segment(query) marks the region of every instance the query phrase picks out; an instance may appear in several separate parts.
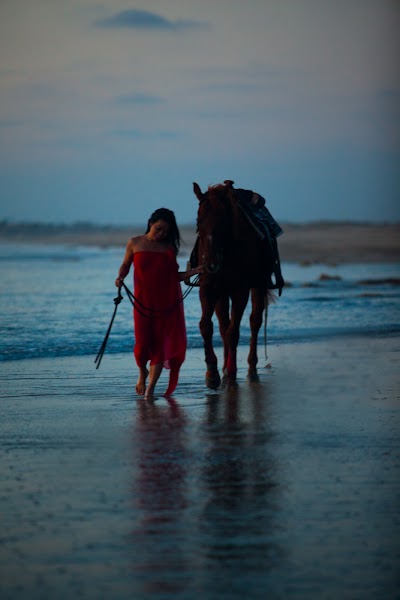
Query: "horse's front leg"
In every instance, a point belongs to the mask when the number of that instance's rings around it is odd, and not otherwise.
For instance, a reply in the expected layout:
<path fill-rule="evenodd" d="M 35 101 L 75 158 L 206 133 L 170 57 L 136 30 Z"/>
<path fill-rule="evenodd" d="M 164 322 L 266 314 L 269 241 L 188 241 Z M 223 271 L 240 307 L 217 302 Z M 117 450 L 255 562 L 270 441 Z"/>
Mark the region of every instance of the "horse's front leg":
<path fill-rule="evenodd" d="M 228 354 L 226 371 L 227 373 L 227 381 L 228 385 L 236 384 L 237 366 L 237 348 L 240 336 L 240 325 L 242 317 L 248 301 L 249 293 L 249 289 L 237 290 L 231 296 L 232 303 L 231 308 L 231 313 L 230 324 L 227 333 Z"/>
<path fill-rule="evenodd" d="M 248 372 L 248 379 L 252 382 L 258 382 L 259 380 L 257 369 L 258 358 L 257 353 L 258 335 L 262 324 L 264 308 L 267 300 L 264 294 L 261 290 L 255 288 L 251 290 L 251 295 L 252 309 L 250 317 L 250 325 L 251 331 L 250 348 L 248 358 L 248 363 L 249 367 Z"/>
<path fill-rule="evenodd" d="M 207 368 L 206 375 L 206 384 L 209 389 L 217 389 L 220 385 L 221 381 L 220 376 L 218 371 L 217 360 L 212 344 L 213 330 L 212 316 L 215 310 L 216 298 L 215 292 L 207 286 L 200 286 L 200 299 L 202 310 L 202 316 L 199 325 L 201 334 L 203 338 L 205 356 L 205 360 Z"/>

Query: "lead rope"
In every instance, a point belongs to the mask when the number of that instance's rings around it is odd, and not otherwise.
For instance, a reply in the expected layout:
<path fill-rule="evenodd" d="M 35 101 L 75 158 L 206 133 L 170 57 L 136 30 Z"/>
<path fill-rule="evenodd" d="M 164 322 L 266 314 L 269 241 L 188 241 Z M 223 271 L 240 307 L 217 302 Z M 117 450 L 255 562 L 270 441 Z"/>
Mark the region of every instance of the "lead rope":
<path fill-rule="evenodd" d="M 133 307 L 143 316 L 149 318 L 153 315 L 147 314 L 143 311 L 148 311 L 149 313 L 162 312 L 167 312 L 171 310 L 186 299 L 186 298 L 195 286 L 199 279 L 197 275 L 194 282 L 185 292 L 177 303 L 168 309 L 151 309 L 144 306 L 134 295 L 124 283 L 122 284 Z M 118 296 L 114 300 L 114 311 L 106 334 L 99 351 L 95 359 L 96 369 L 98 369 L 101 363 L 102 358 L 104 354 L 107 343 L 111 330 L 116 314 L 118 306 L 123 299 L 121 288 L 118 288 Z"/>
<path fill-rule="evenodd" d="M 268 298 L 268 294 L 266 294 L 264 298 L 265 304 L 265 311 L 264 330 L 264 344 L 265 360 L 269 359 L 268 358 L 267 349 L 267 330 L 268 310 L 268 303 L 269 305 Z"/>

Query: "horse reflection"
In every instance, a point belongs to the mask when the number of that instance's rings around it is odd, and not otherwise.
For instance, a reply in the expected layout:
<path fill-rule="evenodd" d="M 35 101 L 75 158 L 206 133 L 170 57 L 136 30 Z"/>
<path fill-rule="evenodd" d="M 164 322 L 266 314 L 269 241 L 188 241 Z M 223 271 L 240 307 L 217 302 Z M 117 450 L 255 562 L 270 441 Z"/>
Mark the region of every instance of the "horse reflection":
<path fill-rule="evenodd" d="M 243 399 L 238 388 L 230 391 L 224 398 L 209 404 L 204 432 L 205 452 L 201 480 L 205 500 L 201 523 L 205 569 L 210 580 L 209 587 L 221 592 L 220 581 L 231 580 L 232 590 L 239 592 L 243 587 L 243 597 L 256 591 L 257 583 L 279 560 L 282 550 L 275 540 L 276 532 L 274 525 L 279 508 L 280 494 L 277 469 L 268 449 L 273 437 L 265 412 L 265 390 L 257 386 L 247 391 Z"/>

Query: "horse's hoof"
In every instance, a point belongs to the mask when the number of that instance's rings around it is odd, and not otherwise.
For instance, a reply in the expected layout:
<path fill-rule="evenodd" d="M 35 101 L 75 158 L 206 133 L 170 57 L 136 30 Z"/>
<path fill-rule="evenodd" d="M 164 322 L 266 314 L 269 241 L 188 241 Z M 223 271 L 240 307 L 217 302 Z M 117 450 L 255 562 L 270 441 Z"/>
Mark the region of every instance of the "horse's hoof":
<path fill-rule="evenodd" d="M 238 384 L 236 379 L 236 375 L 231 375 L 226 371 L 225 370 L 222 380 L 222 388 L 227 389 L 234 389 L 238 387 Z"/>
<path fill-rule="evenodd" d="M 222 388 L 226 388 L 231 389 L 238 387 L 238 385 L 236 379 L 236 372 L 229 373 L 228 369 L 226 367 L 223 371 L 222 386 Z"/>
<path fill-rule="evenodd" d="M 259 383 L 260 381 L 259 375 L 258 375 L 257 371 L 249 371 L 247 377 L 248 381 L 251 383 Z"/>
<path fill-rule="evenodd" d="M 238 389 L 238 384 L 236 379 L 233 379 L 227 378 L 225 386 L 228 390 Z"/>
<path fill-rule="evenodd" d="M 219 375 L 218 371 L 207 371 L 206 376 L 206 386 L 210 389 L 218 389 L 221 383 L 220 375 Z"/>
<path fill-rule="evenodd" d="M 223 369 L 223 374 L 222 379 L 221 386 L 224 390 L 227 387 L 229 378 L 228 372 L 226 368 Z"/>

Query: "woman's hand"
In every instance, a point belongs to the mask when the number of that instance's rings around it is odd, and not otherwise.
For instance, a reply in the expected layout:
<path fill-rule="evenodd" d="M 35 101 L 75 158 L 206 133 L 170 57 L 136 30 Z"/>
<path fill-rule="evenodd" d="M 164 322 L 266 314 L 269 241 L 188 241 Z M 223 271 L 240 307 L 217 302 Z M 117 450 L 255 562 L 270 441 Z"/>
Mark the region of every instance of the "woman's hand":
<path fill-rule="evenodd" d="M 178 274 L 179 278 L 179 281 L 184 281 L 189 285 L 191 277 L 197 274 L 202 274 L 204 271 L 204 265 L 200 265 L 196 267 L 183 272 L 179 272 Z"/>
<path fill-rule="evenodd" d="M 204 265 L 200 265 L 193 269 L 192 268 L 192 273 L 195 274 L 202 274 L 204 271 Z"/>

